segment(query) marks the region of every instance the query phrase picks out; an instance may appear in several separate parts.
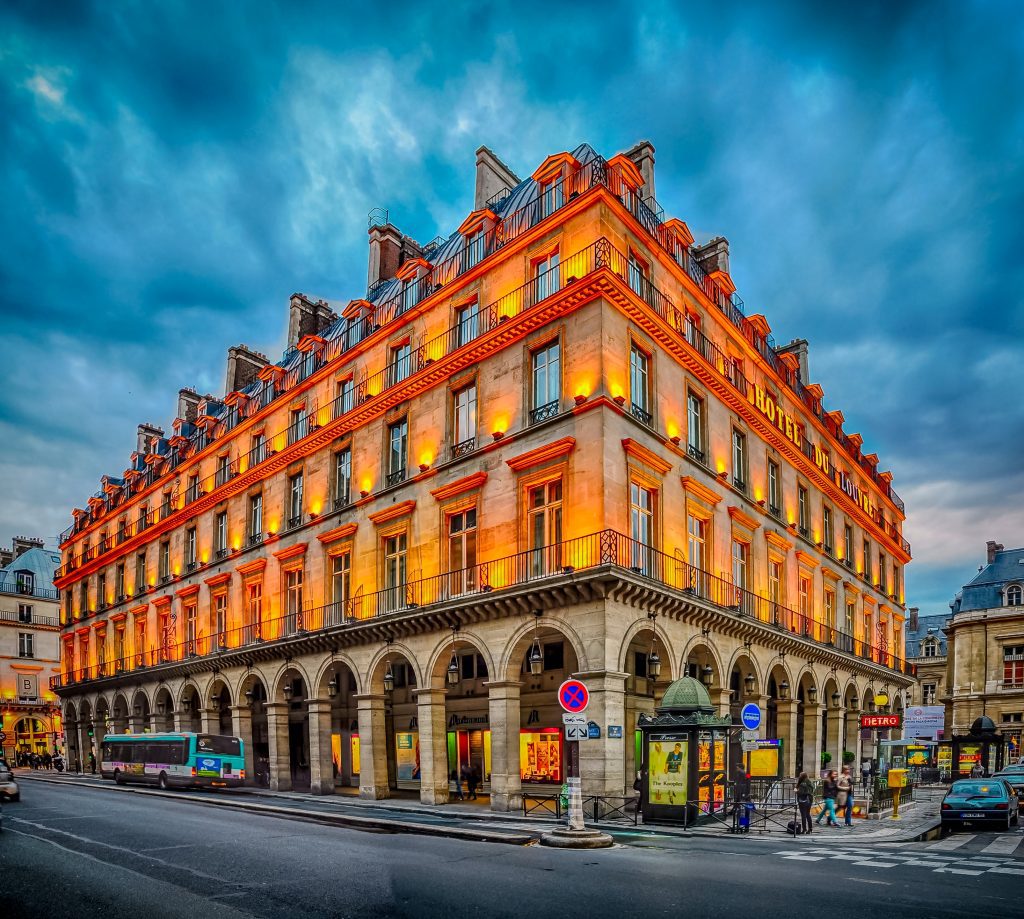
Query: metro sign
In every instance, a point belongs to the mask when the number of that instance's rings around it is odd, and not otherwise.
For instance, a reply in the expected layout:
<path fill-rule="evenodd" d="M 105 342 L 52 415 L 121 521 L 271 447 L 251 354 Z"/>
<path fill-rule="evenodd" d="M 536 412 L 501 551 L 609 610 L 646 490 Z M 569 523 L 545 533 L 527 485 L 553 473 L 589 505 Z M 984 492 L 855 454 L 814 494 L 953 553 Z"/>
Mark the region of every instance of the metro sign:
<path fill-rule="evenodd" d="M 901 716 L 898 714 L 880 714 L 876 715 L 860 715 L 860 722 L 861 728 L 899 728 L 901 725 Z"/>

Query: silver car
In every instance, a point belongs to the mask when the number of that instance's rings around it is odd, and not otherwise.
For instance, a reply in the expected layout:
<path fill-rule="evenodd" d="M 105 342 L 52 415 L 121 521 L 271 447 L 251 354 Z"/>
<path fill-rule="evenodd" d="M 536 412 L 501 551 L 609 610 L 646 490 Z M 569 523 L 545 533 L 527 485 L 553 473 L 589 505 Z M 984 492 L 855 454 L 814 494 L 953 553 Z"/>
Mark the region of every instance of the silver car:
<path fill-rule="evenodd" d="M 12 773 L 9 769 L 6 764 L 0 761 L 0 799 L 11 801 L 20 801 L 20 789 Z"/>

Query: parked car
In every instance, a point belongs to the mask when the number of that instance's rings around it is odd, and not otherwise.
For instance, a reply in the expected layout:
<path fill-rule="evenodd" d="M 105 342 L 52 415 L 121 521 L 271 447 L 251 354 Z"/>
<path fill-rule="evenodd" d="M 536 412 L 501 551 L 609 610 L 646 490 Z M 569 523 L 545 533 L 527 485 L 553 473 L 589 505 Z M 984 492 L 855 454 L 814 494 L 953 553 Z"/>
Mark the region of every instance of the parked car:
<path fill-rule="evenodd" d="M 5 800 L 16 801 L 20 800 L 20 789 L 11 771 L 7 767 L 5 762 L 0 767 L 0 799 Z"/>
<path fill-rule="evenodd" d="M 945 795 L 941 804 L 941 821 L 943 828 L 974 823 L 996 823 L 1007 827 L 1017 824 L 1019 816 L 1018 797 L 1012 786 L 1002 779 L 994 778 L 966 779 L 955 781 Z"/>
<path fill-rule="evenodd" d="M 1018 797 L 1018 802 L 1024 795 L 1024 765 L 1008 765 L 992 777 L 995 779 L 1000 779 L 1005 781 L 1014 788 Z"/>

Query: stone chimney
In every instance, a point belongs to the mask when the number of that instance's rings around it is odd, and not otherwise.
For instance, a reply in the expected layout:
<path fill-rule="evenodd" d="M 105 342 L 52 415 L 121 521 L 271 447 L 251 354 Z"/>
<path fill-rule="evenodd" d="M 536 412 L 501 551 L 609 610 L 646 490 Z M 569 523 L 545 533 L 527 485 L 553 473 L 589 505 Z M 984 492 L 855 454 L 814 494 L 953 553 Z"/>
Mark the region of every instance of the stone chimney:
<path fill-rule="evenodd" d="M 996 543 L 995 541 L 990 540 L 986 542 L 987 558 L 987 564 L 992 565 L 996 558 L 997 553 L 1004 550 L 1004 545 Z"/>
<path fill-rule="evenodd" d="M 15 536 L 12 541 L 12 547 L 13 561 L 19 558 L 25 553 L 33 548 L 38 548 L 43 549 L 44 543 L 42 539 L 19 536 Z"/>
<path fill-rule="evenodd" d="M 781 354 L 788 353 L 796 355 L 798 362 L 800 377 L 801 381 L 806 384 L 810 382 L 808 363 L 808 342 L 803 339 L 794 339 L 788 344 L 777 349 L 777 353 Z"/>
<path fill-rule="evenodd" d="M 644 181 L 641 191 L 644 200 L 655 198 L 655 149 L 649 141 L 643 140 L 624 154 L 635 163 L 640 171 Z"/>
<path fill-rule="evenodd" d="M 378 281 L 388 280 L 394 277 L 401 263 L 402 237 L 398 229 L 389 223 L 369 227 L 369 245 L 368 288 L 372 288 Z"/>
<path fill-rule="evenodd" d="M 729 275 L 729 243 L 725 237 L 716 237 L 702 245 L 693 247 L 694 254 L 703 270 L 709 274 L 715 271 L 721 271 Z"/>
<path fill-rule="evenodd" d="M 311 334 L 318 334 L 336 321 L 338 317 L 324 300 L 312 301 L 300 293 L 294 293 L 290 300 L 290 309 L 288 335 L 288 348 L 294 347 L 303 336 Z"/>
<path fill-rule="evenodd" d="M 486 146 L 480 146 L 476 152 L 476 174 L 474 204 L 474 210 L 479 210 L 485 207 L 489 199 L 504 190 L 510 190 L 519 184 L 521 180 Z"/>
<path fill-rule="evenodd" d="M 909 612 L 908 623 L 908 627 L 910 631 L 917 631 L 919 624 L 919 607 L 910 607 L 908 611 Z"/>
<path fill-rule="evenodd" d="M 198 413 L 198 406 L 201 398 L 195 390 L 184 388 L 179 391 L 176 417 L 188 423 L 195 423 Z"/>
<path fill-rule="evenodd" d="M 256 380 L 258 372 L 269 363 L 269 359 L 264 355 L 249 349 L 244 343 L 228 349 L 225 389 L 225 395 L 245 388 Z"/>
<path fill-rule="evenodd" d="M 144 423 L 137 426 L 137 441 L 136 452 L 141 455 L 145 455 L 154 452 L 157 443 L 164 435 L 164 430 L 161 428 L 152 424 Z M 181 406 L 181 395 L 179 392 L 179 410 Z"/>

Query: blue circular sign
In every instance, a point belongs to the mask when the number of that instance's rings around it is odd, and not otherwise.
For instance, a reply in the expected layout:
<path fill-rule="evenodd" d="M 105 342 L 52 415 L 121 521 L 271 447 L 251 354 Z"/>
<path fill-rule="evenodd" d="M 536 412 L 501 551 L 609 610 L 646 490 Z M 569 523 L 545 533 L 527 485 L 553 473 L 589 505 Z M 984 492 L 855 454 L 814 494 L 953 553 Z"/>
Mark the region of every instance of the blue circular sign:
<path fill-rule="evenodd" d="M 749 730 L 755 730 L 761 725 L 761 710 L 755 703 L 747 703 L 741 711 L 741 720 L 744 727 Z"/>

